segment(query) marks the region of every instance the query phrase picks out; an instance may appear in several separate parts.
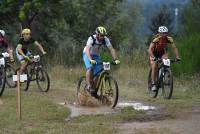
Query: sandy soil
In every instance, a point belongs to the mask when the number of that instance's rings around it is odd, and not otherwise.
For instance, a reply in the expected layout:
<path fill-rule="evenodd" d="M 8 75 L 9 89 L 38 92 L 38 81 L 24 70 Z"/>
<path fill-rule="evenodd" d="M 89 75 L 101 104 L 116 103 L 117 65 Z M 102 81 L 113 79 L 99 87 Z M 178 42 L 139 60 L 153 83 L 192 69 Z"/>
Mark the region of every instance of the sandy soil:
<path fill-rule="evenodd" d="M 173 119 L 166 119 L 157 121 L 157 120 L 152 121 L 138 122 L 130 122 L 118 124 L 118 127 L 122 130 L 118 133 L 123 134 L 164 134 L 200 134 L 200 109 L 195 109 L 195 110 L 188 112 L 181 113 L 177 114 L 175 118 Z"/>

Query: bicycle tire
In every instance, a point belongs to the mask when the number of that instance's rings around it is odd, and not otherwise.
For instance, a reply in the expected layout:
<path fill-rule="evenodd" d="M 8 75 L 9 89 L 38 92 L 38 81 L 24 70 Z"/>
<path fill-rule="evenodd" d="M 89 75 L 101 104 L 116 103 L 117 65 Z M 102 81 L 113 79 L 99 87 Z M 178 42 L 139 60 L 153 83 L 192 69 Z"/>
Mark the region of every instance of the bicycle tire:
<path fill-rule="evenodd" d="M 20 88 L 25 91 L 28 91 L 30 83 L 29 73 L 27 69 L 27 67 L 23 72 L 22 74 L 27 74 L 27 80 L 23 82 L 20 82 Z M 17 76 L 17 71 L 21 70 L 20 69 L 19 67 L 18 70 L 17 68 L 15 73 Z M 21 74 L 20 73 L 20 75 L 21 75 Z"/>
<path fill-rule="evenodd" d="M 79 104 L 81 103 L 79 99 L 79 94 L 86 90 L 87 85 L 86 78 L 85 76 L 81 76 L 78 81 L 77 85 L 76 98 Z"/>
<path fill-rule="evenodd" d="M 162 95 L 164 99 L 171 99 L 173 91 L 173 75 L 170 68 L 168 68 L 164 70 L 164 75 L 162 81 Z M 168 75 L 170 76 L 165 76 Z M 166 88 L 167 87 L 169 88 Z"/>
<path fill-rule="evenodd" d="M 5 74 L 5 69 L 2 65 L 0 68 L 0 74 L 1 72 L 0 77 L 1 77 L 0 80 L 1 81 L 0 84 L 1 82 L 0 87 L 0 96 L 2 96 L 5 88 L 6 79 Z"/>
<path fill-rule="evenodd" d="M 106 75 L 105 78 L 105 90 L 103 85 L 101 88 L 101 90 L 100 94 L 101 92 L 100 97 L 101 102 L 102 101 L 101 98 L 102 100 L 105 96 L 106 98 L 111 103 L 109 104 L 111 108 L 113 108 L 117 105 L 119 93 L 119 90 L 117 82 L 112 76 Z"/>
<path fill-rule="evenodd" d="M 48 92 L 50 88 L 50 79 L 48 73 L 42 68 L 38 68 L 36 72 L 36 80 L 38 87 L 41 92 Z M 41 83 L 45 81 L 46 83 L 44 88 Z M 41 76 L 42 74 L 42 78 Z"/>
<path fill-rule="evenodd" d="M 7 87 L 14 88 L 17 86 L 17 83 L 13 81 L 13 75 L 14 75 L 16 71 L 14 67 L 12 65 L 8 64 L 6 67 L 6 84 L 9 86 Z"/>
<path fill-rule="evenodd" d="M 148 77 L 148 92 L 150 97 L 155 98 L 156 98 L 158 94 L 158 90 L 160 89 L 155 90 L 157 91 L 152 91 L 151 88 L 152 88 L 152 84 L 151 75 L 152 69 L 150 69 Z"/>

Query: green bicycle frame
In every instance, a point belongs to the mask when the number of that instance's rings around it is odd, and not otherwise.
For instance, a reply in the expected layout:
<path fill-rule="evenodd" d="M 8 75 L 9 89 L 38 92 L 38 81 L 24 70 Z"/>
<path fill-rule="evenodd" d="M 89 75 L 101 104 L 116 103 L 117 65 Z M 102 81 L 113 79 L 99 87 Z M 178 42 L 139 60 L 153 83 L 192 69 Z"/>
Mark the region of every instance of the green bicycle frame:
<path fill-rule="evenodd" d="M 109 73 L 105 71 L 103 71 L 99 74 L 97 82 L 95 85 L 97 85 L 94 87 L 98 90 L 97 91 L 100 89 L 102 89 L 102 87 L 105 87 L 105 79 L 107 75 L 108 77 Z M 101 92 L 102 92 L 102 91 L 101 90 Z"/>

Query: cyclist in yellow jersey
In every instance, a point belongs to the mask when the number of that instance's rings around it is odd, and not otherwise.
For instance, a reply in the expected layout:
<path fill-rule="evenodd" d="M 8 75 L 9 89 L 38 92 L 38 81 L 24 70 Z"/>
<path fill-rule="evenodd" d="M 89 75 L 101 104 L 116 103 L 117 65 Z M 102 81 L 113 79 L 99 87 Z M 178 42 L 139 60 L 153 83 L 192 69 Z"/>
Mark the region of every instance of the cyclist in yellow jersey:
<path fill-rule="evenodd" d="M 21 35 L 22 33 L 22 38 L 20 38 L 20 39 L 17 46 L 16 51 L 17 59 L 20 61 L 21 65 L 20 69 L 20 73 L 22 73 L 24 69 L 25 69 L 28 64 L 29 60 L 30 60 L 29 57 L 31 54 L 29 50 L 30 45 L 34 45 L 33 44 L 37 46 L 40 50 L 43 53 L 41 54 L 46 54 L 46 53 L 43 48 L 41 44 L 37 41 L 31 37 L 31 30 L 27 28 L 25 28 L 24 30 L 23 28 Z"/>
<path fill-rule="evenodd" d="M 151 75 L 152 83 L 152 89 L 154 92 L 157 88 L 156 89 L 156 84 L 155 82 L 157 78 L 156 79 L 157 73 L 156 74 L 158 67 L 158 66 L 156 62 L 154 62 L 158 59 L 166 59 L 168 58 L 168 54 L 167 50 L 168 46 L 169 43 L 172 47 L 176 56 L 176 59 L 179 60 L 180 60 L 180 58 L 178 50 L 176 46 L 172 37 L 170 36 L 169 36 L 167 27 L 165 26 L 160 26 L 158 29 L 158 34 L 156 35 L 155 36 L 150 44 L 148 51 L 149 52 L 150 60 L 150 64 L 152 71 Z"/>

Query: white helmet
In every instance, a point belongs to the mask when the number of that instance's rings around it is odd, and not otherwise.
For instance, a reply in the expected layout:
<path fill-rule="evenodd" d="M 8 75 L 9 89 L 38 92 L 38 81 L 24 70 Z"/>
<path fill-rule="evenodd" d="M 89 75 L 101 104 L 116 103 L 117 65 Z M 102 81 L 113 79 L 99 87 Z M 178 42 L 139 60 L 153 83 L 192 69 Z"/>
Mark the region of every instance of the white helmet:
<path fill-rule="evenodd" d="M 5 31 L 4 30 L 0 30 L 0 34 L 3 36 L 5 36 Z"/>
<path fill-rule="evenodd" d="M 165 26 L 160 26 L 158 29 L 159 34 L 160 33 L 164 33 L 168 32 L 168 28 Z"/>

